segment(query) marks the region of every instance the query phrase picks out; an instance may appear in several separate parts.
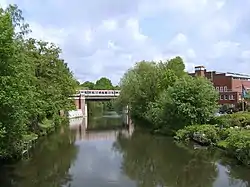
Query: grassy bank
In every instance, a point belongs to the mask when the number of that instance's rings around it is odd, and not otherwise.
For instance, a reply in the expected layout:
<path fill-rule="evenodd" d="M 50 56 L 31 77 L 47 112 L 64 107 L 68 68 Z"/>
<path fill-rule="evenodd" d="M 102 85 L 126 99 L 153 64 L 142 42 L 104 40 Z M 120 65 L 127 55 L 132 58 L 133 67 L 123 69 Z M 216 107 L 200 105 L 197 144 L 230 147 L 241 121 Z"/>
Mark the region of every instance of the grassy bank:
<path fill-rule="evenodd" d="M 189 140 L 195 141 L 203 145 L 216 146 L 225 150 L 229 156 L 234 157 L 242 163 L 246 165 L 250 166 L 250 112 L 240 112 L 237 113 L 216 117 L 209 121 L 209 124 L 197 125 L 187 126 L 184 128 L 177 131 L 176 134 L 175 139 L 179 141 L 191 141 Z"/>

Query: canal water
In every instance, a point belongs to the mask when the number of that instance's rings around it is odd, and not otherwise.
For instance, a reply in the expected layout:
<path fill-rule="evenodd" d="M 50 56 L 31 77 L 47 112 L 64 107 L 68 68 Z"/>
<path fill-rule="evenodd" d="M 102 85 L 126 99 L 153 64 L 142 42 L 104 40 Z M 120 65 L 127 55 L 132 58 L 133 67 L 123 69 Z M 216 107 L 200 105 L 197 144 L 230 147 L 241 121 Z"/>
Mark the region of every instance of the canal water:
<path fill-rule="evenodd" d="M 231 160 L 226 159 L 221 152 L 208 150 L 196 145 L 183 146 L 182 144 L 177 144 L 170 138 L 153 136 L 145 132 L 133 131 L 132 127 L 128 129 L 122 129 L 121 121 L 117 115 L 104 114 L 103 117 L 94 117 L 88 120 L 88 127 L 87 131 L 81 126 L 75 125 L 71 128 L 63 127 L 53 134 L 43 139 L 34 149 L 32 154 L 25 159 L 14 164 L 5 165 L 0 167 L 0 187 L 245 187 L 250 186 L 250 170 L 242 166 L 239 166 Z M 107 128 L 109 123 L 113 129 Z M 98 123 L 101 128 L 98 130 Z"/>

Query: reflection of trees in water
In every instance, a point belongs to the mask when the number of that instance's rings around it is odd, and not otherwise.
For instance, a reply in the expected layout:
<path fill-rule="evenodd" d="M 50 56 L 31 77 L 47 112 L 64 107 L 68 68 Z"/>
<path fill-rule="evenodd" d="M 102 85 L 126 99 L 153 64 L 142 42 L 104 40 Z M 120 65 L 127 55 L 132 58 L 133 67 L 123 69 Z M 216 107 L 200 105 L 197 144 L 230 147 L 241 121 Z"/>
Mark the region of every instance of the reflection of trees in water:
<path fill-rule="evenodd" d="M 117 114 L 116 113 L 110 114 L 112 113 L 108 114 L 107 115 L 106 117 L 103 117 L 107 111 L 106 111 L 103 103 L 101 102 L 95 102 L 92 101 L 88 102 L 88 124 L 88 129 L 99 129 L 97 130 L 106 129 L 111 129 L 122 126 L 122 118 L 117 116 Z M 109 118 L 108 116 L 109 114 L 110 116 Z"/>
<path fill-rule="evenodd" d="M 156 137 L 150 135 L 135 132 L 129 140 L 121 135 L 117 137 L 117 141 L 114 145 L 115 149 L 123 154 L 123 158 L 122 169 L 129 177 L 137 182 L 139 186 L 147 187 L 162 186 L 191 187 L 207 187 L 212 186 L 214 181 L 218 174 L 216 164 L 212 162 L 211 155 L 203 151 L 187 152 L 186 150 L 176 146 L 172 140 L 166 140 L 166 138 Z"/>
<path fill-rule="evenodd" d="M 71 164 L 76 159 L 77 151 L 77 147 L 72 143 L 70 143 L 70 135 L 69 131 L 66 127 L 64 130 L 58 133 L 54 133 L 43 140 L 34 148 L 34 153 L 30 159 L 25 161 L 21 161 L 14 166 L 11 170 L 9 168 L 8 172 L 10 172 L 7 177 L 8 181 L 5 180 L 5 184 L 1 183 L 4 187 L 13 186 L 19 186 L 32 187 L 36 186 L 43 187 L 58 187 L 66 183 L 71 180 L 71 178 L 68 172 Z M 10 185 L 11 181 L 15 181 L 16 185 Z"/>
<path fill-rule="evenodd" d="M 89 118 L 88 121 L 88 127 L 89 131 L 91 129 L 105 130 L 103 129 L 113 129 L 122 127 L 122 119 L 120 118 L 112 118 L 106 117 L 103 117 L 99 118 Z"/>
<path fill-rule="evenodd" d="M 95 117 L 96 116 L 102 116 L 103 112 L 103 106 L 102 102 L 88 101 L 87 100 L 88 112 L 88 117 L 91 118 Z"/>
<path fill-rule="evenodd" d="M 226 157 L 221 160 L 220 164 L 224 165 L 227 169 L 228 167 L 228 173 L 230 177 L 230 184 L 232 185 L 244 187 L 250 187 L 250 169 L 241 165 L 239 165 L 235 159 L 231 159 Z"/>

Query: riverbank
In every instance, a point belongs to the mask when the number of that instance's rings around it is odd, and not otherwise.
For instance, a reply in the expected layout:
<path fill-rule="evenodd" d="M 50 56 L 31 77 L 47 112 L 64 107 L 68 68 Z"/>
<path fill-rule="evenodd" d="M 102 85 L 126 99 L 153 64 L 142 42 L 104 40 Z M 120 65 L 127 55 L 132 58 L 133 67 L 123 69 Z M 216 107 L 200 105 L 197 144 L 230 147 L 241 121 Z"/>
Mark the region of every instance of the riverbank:
<path fill-rule="evenodd" d="M 186 127 L 177 131 L 176 134 L 175 139 L 179 141 L 183 141 L 185 142 L 189 141 L 193 141 L 197 142 L 202 145 L 209 146 L 214 146 L 225 150 L 228 155 L 235 158 L 240 162 L 245 165 L 250 166 L 250 151 L 249 153 L 250 147 L 250 112 L 239 112 L 237 113 L 231 114 L 223 116 L 218 116 L 209 121 L 209 124 L 197 125 L 186 126 Z"/>
<path fill-rule="evenodd" d="M 11 159 L 25 152 L 39 136 L 44 136 L 55 128 L 58 118 L 60 110 L 68 111 L 75 108 L 74 101 L 69 99 L 69 96 L 74 94 L 79 83 L 74 77 L 66 62 L 61 57 L 61 49 L 56 45 L 47 41 L 38 40 L 34 38 L 26 37 L 31 30 L 27 27 L 28 24 L 22 15 L 22 10 L 19 9 L 17 5 L 7 5 L 5 9 L 1 8 L 0 23 L 0 27 L 5 33 L 0 36 L 0 41 L 1 45 L 0 52 L 0 59 L 1 63 L 0 74 L 0 139 L 0 158 L 7 159 Z"/>
<path fill-rule="evenodd" d="M 49 119 L 46 118 L 36 125 L 36 129 L 33 129 L 33 131 L 30 131 L 23 135 L 22 136 L 22 140 L 20 144 L 19 145 L 19 149 L 11 155 L 7 157 L 0 157 L 0 163 L 13 162 L 14 160 L 14 162 L 23 158 L 29 155 L 30 150 L 34 148 L 39 141 L 44 137 L 48 136 L 53 133 L 60 127 L 64 124 L 67 124 L 67 120 L 66 116 L 55 115 L 53 118 Z"/>

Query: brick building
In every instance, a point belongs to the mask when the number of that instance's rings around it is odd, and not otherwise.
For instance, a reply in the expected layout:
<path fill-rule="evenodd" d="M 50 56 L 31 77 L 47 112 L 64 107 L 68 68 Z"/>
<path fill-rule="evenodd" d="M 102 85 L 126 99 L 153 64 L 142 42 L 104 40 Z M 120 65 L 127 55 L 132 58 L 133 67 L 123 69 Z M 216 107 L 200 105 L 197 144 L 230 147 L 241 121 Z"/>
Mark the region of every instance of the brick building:
<path fill-rule="evenodd" d="M 250 89 L 250 75 L 241 74 L 237 73 L 229 73 L 231 72 L 224 73 L 213 71 L 207 71 L 205 67 L 203 66 L 197 66 L 194 73 L 189 73 L 189 75 L 194 76 L 202 76 L 207 78 L 212 81 L 219 94 L 219 104 L 223 105 L 224 104 L 230 104 L 233 108 L 237 103 L 241 102 L 242 90 L 244 85 L 245 90 L 246 89 Z"/>

